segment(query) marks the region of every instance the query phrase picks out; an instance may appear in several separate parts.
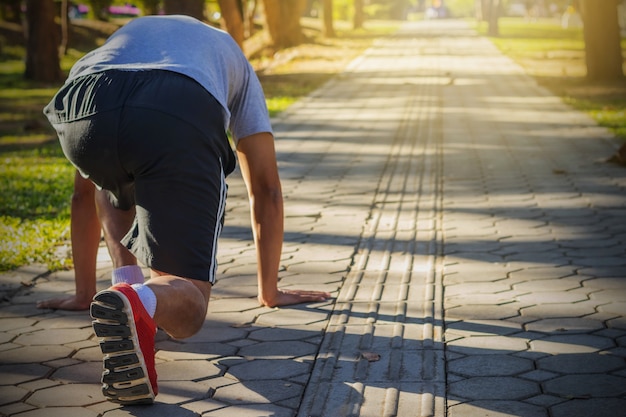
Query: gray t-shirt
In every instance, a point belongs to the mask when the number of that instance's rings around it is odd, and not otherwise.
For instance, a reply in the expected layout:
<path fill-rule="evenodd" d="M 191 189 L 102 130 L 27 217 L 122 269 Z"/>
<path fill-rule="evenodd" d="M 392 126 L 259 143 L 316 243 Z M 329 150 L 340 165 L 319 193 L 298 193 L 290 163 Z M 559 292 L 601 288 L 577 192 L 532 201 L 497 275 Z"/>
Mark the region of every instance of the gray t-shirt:
<path fill-rule="evenodd" d="M 104 45 L 92 51 L 76 62 L 71 71 L 67 82 L 81 76 L 112 69 L 134 71 L 155 69 L 172 71 L 183 74 L 195 80 L 217 99 L 224 109 L 224 125 L 226 130 L 230 130 L 236 140 L 256 133 L 272 131 L 263 91 L 256 74 L 239 47 L 229 34 L 187 16 L 171 15 L 167 16 L 148 16 L 135 19 L 119 29 L 108 39 Z"/>

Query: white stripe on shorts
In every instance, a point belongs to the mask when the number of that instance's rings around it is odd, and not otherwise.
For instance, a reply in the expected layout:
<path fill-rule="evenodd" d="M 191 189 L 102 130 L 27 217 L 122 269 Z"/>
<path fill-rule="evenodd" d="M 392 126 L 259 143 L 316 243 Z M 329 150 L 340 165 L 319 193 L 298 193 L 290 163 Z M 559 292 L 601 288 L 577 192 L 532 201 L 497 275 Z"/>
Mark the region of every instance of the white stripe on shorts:
<path fill-rule="evenodd" d="M 227 194 L 227 186 L 221 158 L 220 159 L 220 170 L 221 174 L 220 185 L 220 199 L 218 207 L 218 212 L 216 218 L 215 231 L 214 235 L 212 259 L 209 272 L 209 283 L 214 284 L 216 280 L 218 264 L 217 257 L 218 240 L 221 234 L 222 228 L 222 221 L 224 216 Z"/>

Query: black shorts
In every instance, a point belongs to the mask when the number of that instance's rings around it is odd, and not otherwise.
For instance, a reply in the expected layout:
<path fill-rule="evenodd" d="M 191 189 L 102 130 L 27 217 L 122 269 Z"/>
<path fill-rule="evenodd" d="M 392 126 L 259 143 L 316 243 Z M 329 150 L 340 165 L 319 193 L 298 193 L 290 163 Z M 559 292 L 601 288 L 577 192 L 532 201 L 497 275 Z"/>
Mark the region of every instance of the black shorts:
<path fill-rule="evenodd" d="M 215 279 L 217 240 L 222 229 L 227 187 L 224 179 L 235 167 L 235 158 L 224 128 L 223 109 L 213 96 L 191 78 L 168 71 L 107 71 L 79 78 L 63 87 L 45 109 L 46 115 L 57 131 L 65 155 L 81 172 L 98 186 L 108 191 L 115 207 L 125 210 L 136 207 L 136 222 L 122 242 L 148 267 L 170 274 L 213 283 Z"/>

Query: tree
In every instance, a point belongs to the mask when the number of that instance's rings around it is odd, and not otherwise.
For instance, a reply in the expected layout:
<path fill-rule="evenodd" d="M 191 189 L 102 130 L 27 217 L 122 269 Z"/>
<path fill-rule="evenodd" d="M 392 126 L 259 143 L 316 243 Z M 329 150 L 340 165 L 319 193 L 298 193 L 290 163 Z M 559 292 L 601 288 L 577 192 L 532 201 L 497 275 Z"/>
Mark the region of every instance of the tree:
<path fill-rule="evenodd" d="M 323 22 L 323 34 L 325 37 L 332 38 L 336 36 L 334 29 L 333 20 L 333 0 L 323 0 L 323 8 L 322 12 Z"/>
<path fill-rule="evenodd" d="M 181 14 L 191 16 L 196 18 L 200 20 L 205 20 L 205 15 L 204 11 L 205 5 L 205 0 L 164 0 L 164 10 L 165 14 Z"/>
<path fill-rule="evenodd" d="M 69 11 L 68 9 L 69 5 L 69 0 L 62 0 L 61 5 L 60 13 L 61 21 L 61 41 L 59 50 L 61 55 L 66 55 L 69 43 L 69 30 L 70 20 L 68 15 Z"/>
<path fill-rule="evenodd" d="M 243 14 L 243 8 L 240 0 L 218 0 L 222 17 L 224 21 L 227 32 L 228 32 L 243 50 L 244 33 Z"/>
<path fill-rule="evenodd" d="M 498 19 L 501 14 L 502 4 L 502 0 L 490 0 L 489 4 L 488 17 L 488 34 L 491 36 L 499 36 L 499 28 Z"/>
<path fill-rule="evenodd" d="M 273 47 L 277 49 L 285 48 L 297 45 L 301 43 L 303 37 L 300 23 L 300 19 L 305 7 L 305 0 L 263 0 L 264 8 L 266 19 L 267 27 Z"/>
<path fill-rule="evenodd" d="M 55 8 L 53 0 L 27 0 L 26 4 L 27 32 L 26 60 L 25 77 L 31 80 L 46 82 L 55 82 L 63 79 L 63 75 L 60 67 L 58 31 L 55 22 Z"/>
<path fill-rule="evenodd" d="M 358 29 L 362 28 L 365 20 L 365 16 L 363 8 L 364 4 L 364 0 L 354 0 L 354 6 L 353 27 L 354 29 Z"/>
<path fill-rule="evenodd" d="M 622 66 L 623 60 L 621 49 L 621 39 L 617 7 L 619 3 L 615 0 L 581 0 L 581 13 L 583 20 L 586 58 L 587 76 L 590 80 L 607 81 L 623 78 L 624 74 Z"/>

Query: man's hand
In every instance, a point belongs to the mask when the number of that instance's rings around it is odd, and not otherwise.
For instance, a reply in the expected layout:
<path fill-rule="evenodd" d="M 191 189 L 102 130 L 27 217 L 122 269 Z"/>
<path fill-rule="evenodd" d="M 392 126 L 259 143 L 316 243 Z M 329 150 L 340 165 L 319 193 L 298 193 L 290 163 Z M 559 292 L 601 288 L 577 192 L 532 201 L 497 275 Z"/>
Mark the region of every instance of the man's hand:
<path fill-rule="evenodd" d="M 75 311 L 88 310 L 90 306 L 92 299 L 91 297 L 85 299 L 81 299 L 75 296 L 65 296 L 67 297 L 62 297 L 44 300 L 37 302 L 37 308 L 44 309 L 51 309 L 70 310 Z"/>
<path fill-rule="evenodd" d="M 261 305 L 269 307 L 273 307 L 297 304 L 308 302 L 315 302 L 324 301 L 331 297 L 330 293 L 319 291 L 297 290 L 292 290 L 278 289 L 278 290 L 275 296 L 272 300 L 267 299 L 263 299 L 262 295 L 257 296 Z"/>

